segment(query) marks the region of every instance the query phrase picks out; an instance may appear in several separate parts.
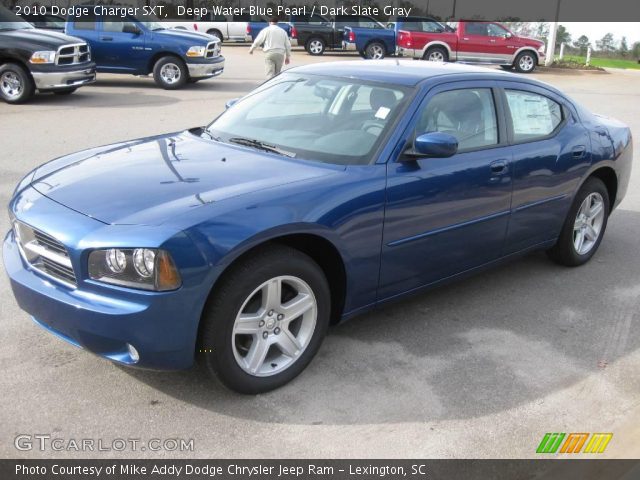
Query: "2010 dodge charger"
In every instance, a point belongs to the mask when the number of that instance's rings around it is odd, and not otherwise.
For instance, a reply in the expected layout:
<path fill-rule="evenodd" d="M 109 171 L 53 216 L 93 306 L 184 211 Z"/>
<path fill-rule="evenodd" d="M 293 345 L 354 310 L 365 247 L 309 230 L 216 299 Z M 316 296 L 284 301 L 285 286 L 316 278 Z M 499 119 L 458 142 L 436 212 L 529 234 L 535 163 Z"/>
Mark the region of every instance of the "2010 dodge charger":
<path fill-rule="evenodd" d="M 328 326 L 388 301 L 535 249 L 546 249 L 555 261 L 575 267 L 593 257 L 604 235 L 608 217 L 627 191 L 632 159 L 631 133 L 625 125 L 591 114 L 551 86 L 505 73 L 459 65 L 372 61 L 312 65 L 288 70 L 237 101 L 207 127 L 101 147 L 60 158 L 35 169 L 19 184 L 9 205 L 13 226 L 4 243 L 4 261 L 17 302 L 40 325 L 73 344 L 122 364 L 164 369 L 189 367 L 197 357 L 230 388 L 249 394 L 280 387 L 300 373 L 317 353 Z"/>

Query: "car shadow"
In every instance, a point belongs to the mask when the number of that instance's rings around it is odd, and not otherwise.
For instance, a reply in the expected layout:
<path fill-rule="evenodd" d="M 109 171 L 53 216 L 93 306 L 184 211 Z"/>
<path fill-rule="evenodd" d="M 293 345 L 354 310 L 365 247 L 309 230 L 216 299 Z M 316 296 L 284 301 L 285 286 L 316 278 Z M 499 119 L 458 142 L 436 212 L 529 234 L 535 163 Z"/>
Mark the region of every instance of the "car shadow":
<path fill-rule="evenodd" d="M 621 210 L 614 213 L 604 240 L 596 256 L 587 264 L 578 268 L 561 267 L 551 262 L 544 253 L 535 253 L 505 265 L 374 311 L 332 328 L 318 355 L 298 378 L 279 390 L 256 396 L 244 396 L 228 391 L 199 368 L 184 372 L 155 372 L 122 368 L 127 374 L 172 397 L 208 410 L 240 418 L 283 424 L 371 424 L 462 419 L 489 415 L 542 399 L 593 375 L 602 375 L 607 367 L 640 347 L 638 306 L 640 295 L 640 258 L 637 254 L 637 239 L 640 235 L 640 212 Z"/>

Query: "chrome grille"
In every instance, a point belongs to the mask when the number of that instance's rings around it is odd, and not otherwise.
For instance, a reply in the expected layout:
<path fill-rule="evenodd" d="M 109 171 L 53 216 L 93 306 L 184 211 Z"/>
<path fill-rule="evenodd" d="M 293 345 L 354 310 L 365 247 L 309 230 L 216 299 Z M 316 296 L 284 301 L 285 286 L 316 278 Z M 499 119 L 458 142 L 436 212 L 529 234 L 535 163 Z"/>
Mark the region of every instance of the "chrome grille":
<path fill-rule="evenodd" d="M 211 58 L 218 57 L 220 53 L 221 48 L 220 47 L 219 42 L 211 42 L 207 45 L 205 53 L 205 58 Z"/>
<path fill-rule="evenodd" d="M 70 65 L 83 63 L 88 61 L 91 59 L 90 50 L 88 44 L 84 43 L 82 44 L 64 45 L 58 48 L 58 51 L 56 57 L 56 65 Z"/>
<path fill-rule="evenodd" d="M 30 264 L 33 268 L 69 286 L 73 287 L 77 287 L 77 281 L 69 255 L 65 246 L 53 237 L 41 231 L 35 229 L 19 221 L 14 221 L 14 232 L 22 255 L 26 262 Z"/>

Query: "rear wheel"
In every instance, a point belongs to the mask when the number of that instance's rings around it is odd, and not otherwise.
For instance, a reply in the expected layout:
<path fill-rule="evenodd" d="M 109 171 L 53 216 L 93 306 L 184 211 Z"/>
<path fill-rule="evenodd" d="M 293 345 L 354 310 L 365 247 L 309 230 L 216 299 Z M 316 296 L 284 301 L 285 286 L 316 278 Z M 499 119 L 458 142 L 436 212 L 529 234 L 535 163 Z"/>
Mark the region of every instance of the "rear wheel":
<path fill-rule="evenodd" d="M 162 88 L 170 90 L 177 89 L 183 86 L 188 81 L 189 77 L 187 67 L 181 59 L 171 56 L 166 56 L 159 59 L 155 64 L 153 70 L 153 74 L 155 83 Z"/>
<path fill-rule="evenodd" d="M 305 47 L 306 51 L 311 55 L 316 56 L 322 55 L 326 48 L 326 44 L 322 38 L 316 37 L 309 39 Z"/>
<path fill-rule="evenodd" d="M 520 73 L 531 73 L 535 69 L 537 62 L 536 55 L 529 51 L 525 51 L 520 53 L 516 58 L 514 64 L 515 69 Z"/>
<path fill-rule="evenodd" d="M 0 97 L 6 102 L 12 104 L 17 104 L 26 102 L 34 95 L 35 87 L 30 75 L 22 66 L 14 63 L 7 63 L 0 66 Z"/>
<path fill-rule="evenodd" d="M 221 42 L 223 41 L 223 37 L 222 33 L 219 30 L 213 29 L 208 31 L 207 30 L 207 34 L 211 35 L 219 39 L 220 43 Z"/>
<path fill-rule="evenodd" d="M 234 267 L 215 289 L 202 320 L 199 343 L 200 358 L 211 373 L 215 374 L 226 386 L 241 393 L 256 394 L 277 388 L 292 380 L 306 367 L 318 350 L 328 328 L 330 312 L 330 293 L 327 281 L 321 269 L 310 257 L 295 249 L 278 245 L 265 248 L 249 257 Z"/>
<path fill-rule="evenodd" d="M 378 42 L 373 42 L 368 44 L 364 51 L 366 59 L 374 59 L 372 60 L 383 59 L 386 55 L 386 50 L 383 44 Z"/>
<path fill-rule="evenodd" d="M 605 231 L 610 211 L 610 199 L 605 185 L 600 179 L 593 177 L 585 182 L 578 192 L 571 207 L 559 238 L 555 246 L 548 252 L 550 257 L 558 263 L 569 266 L 579 266 L 590 260 L 599 247 Z"/>
<path fill-rule="evenodd" d="M 434 47 L 430 47 L 425 53 L 423 59 L 428 61 L 441 62 L 447 62 L 449 57 L 447 50 L 443 47 L 436 46 Z"/>

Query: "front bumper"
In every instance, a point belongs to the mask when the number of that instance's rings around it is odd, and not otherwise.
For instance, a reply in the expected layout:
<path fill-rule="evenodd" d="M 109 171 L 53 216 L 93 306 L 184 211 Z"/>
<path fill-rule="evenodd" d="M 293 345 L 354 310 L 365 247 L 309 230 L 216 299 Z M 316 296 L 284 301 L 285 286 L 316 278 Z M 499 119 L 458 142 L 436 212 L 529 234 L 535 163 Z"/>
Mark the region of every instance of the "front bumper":
<path fill-rule="evenodd" d="M 31 71 L 37 89 L 42 91 L 63 89 L 79 87 L 91 83 L 95 82 L 96 76 L 95 64 L 81 69 L 57 71 Z"/>
<path fill-rule="evenodd" d="M 342 49 L 346 51 L 356 51 L 357 49 L 356 44 L 354 43 L 347 42 L 343 41 L 342 44 Z"/>
<path fill-rule="evenodd" d="M 225 64 L 225 59 L 222 55 L 206 62 L 200 63 L 187 63 L 187 67 L 191 78 L 208 78 L 220 75 L 223 72 Z"/>

